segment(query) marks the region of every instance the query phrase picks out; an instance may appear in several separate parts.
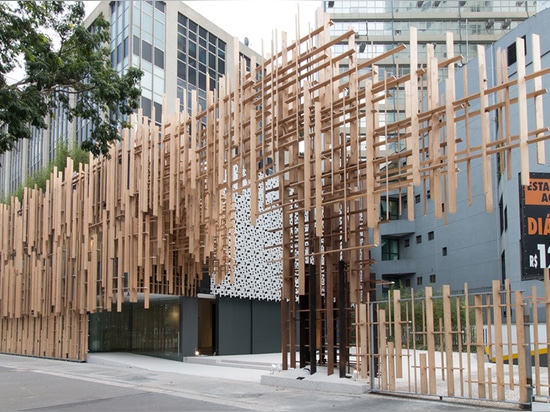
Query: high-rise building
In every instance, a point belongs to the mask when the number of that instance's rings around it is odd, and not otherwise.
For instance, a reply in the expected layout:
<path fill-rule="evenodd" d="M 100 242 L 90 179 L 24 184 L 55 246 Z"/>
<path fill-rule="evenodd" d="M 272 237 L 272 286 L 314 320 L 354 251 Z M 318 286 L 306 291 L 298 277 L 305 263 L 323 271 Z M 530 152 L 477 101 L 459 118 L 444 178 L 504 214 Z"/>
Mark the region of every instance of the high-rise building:
<path fill-rule="evenodd" d="M 408 45 L 410 40 L 410 27 L 416 27 L 418 35 L 418 57 L 420 65 L 427 66 L 427 44 L 433 44 L 435 56 L 441 60 L 446 58 L 446 33 L 451 32 L 454 38 L 454 55 L 463 55 L 462 64 L 476 57 L 478 45 L 491 45 L 526 19 L 549 5 L 549 1 L 527 1 L 507 0 L 487 1 L 481 0 L 435 1 L 386 0 L 374 1 L 348 1 L 324 1 L 324 9 L 330 16 L 332 23 L 331 36 L 338 36 L 353 28 L 357 34 L 355 39 L 359 52 L 358 59 L 369 59 L 377 57 L 401 44 Z M 378 62 L 380 78 L 403 75 L 409 72 L 409 52 L 405 50 Z M 387 99 L 383 108 L 388 122 L 392 122 L 404 109 L 405 102 Z M 332 53 L 339 54 L 345 50 L 345 44 L 335 46 Z M 343 71 L 346 65 L 340 65 Z"/>
<path fill-rule="evenodd" d="M 95 19 L 101 14 L 111 23 L 111 58 L 113 67 L 122 74 L 131 66 L 140 67 L 144 73 L 140 85 L 142 92 L 140 105 L 144 115 L 150 117 L 154 114 L 154 121 L 160 122 L 163 102 L 168 113 L 175 112 L 177 98 L 181 102 L 195 91 L 201 105 L 205 107 L 207 91 L 217 88 L 220 76 L 225 75 L 232 79 L 236 59 L 243 58 L 248 66 L 253 56 L 258 59 L 259 55 L 242 42 L 238 44 L 238 54 L 234 54 L 236 38 L 215 25 L 183 2 L 143 1 L 103 1 L 86 17 L 85 26 L 92 26 Z M 89 124 L 77 120 L 71 124 L 60 110 L 48 120 L 48 130 L 35 130 L 32 139 L 18 142 L 15 150 L 0 156 L 0 198 L 14 193 L 27 176 L 48 165 L 55 157 L 56 149 L 59 144 L 71 145 L 87 139 L 89 132 Z"/>
<path fill-rule="evenodd" d="M 474 200 L 483 196 L 482 185 L 474 185 L 472 193 L 467 193 L 467 172 L 479 181 L 482 175 L 481 166 L 473 167 L 471 171 L 460 170 L 458 174 L 457 214 L 450 214 L 442 204 L 444 219 L 434 219 L 434 206 L 429 187 L 416 187 L 414 198 L 407 198 L 397 193 L 389 193 L 381 198 L 381 220 L 387 221 L 381 227 L 381 244 L 372 250 L 373 263 L 371 270 L 383 284 L 381 291 L 396 286 L 419 288 L 449 284 L 453 291 L 460 292 L 467 282 L 471 291 L 489 290 L 492 280 L 510 280 L 513 288 L 528 289 L 526 269 L 522 265 L 522 229 L 520 221 L 520 193 L 517 174 L 509 181 L 499 170 L 499 165 L 493 164 L 493 187 L 495 211 L 487 214 L 483 202 Z M 409 45 L 410 27 L 416 27 L 418 36 L 419 66 L 426 67 L 428 44 L 434 45 L 434 54 L 440 62 L 446 59 L 446 32 L 452 32 L 455 44 L 454 54 L 463 56 L 457 66 L 466 68 L 466 62 L 476 60 L 478 44 L 484 46 L 492 64 L 488 68 L 488 87 L 497 85 L 497 52 L 499 48 L 507 53 L 508 72 L 513 75 L 515 68 L 515 37 L 528 33 L 536 23 L 520 24 L 549 6 L 550 2 L 505 0 L 499 1 L 389 1 L 324 1 L 324 8 L 334 24 L 330 30 L 333 38 L 352 28 L 358 33 L 355 38 L 359 61 L 377 57 L 403 43 Z M 408 74 L 410 70 L 409 53 L 406 49 L 378 62 L 380 79 Z M 405 117 L 405 93 L 398 93 L 383 100 L 378 107 L 380 125 Z M 473 90 L 479 88 L 476 71 L 463 78 L 464 69 L 457 73 L 457 90 Z M 415 221 L 408 221 L 406 202 L 415 202 Z M 531 172 L 543 172 L 547 166 L 539 165 L 531 152 Z M 497 139 L 499 118 L 491 121 L 492 138 Z M 526 38 L 526 56 L 530 55 L 531 40 Z M 518 170 L 518 157 L 511 157 L 512 167 Z M 346 48 L 336 45 L 333 54 L 339 54 Z M 404 148 L 386 146 L 388 153 Z M 518 118 L 512 118 L 512 126 L 516 127 Z M 341 70 L 346 69 L 346 61 L 342 60 Z M 419 101 L 419 105 L 425 105 L 426 99 Z M 545 56 L 547 44 L 540 55 Z M 472 138 L 479 138 L 472 132 Z"/>

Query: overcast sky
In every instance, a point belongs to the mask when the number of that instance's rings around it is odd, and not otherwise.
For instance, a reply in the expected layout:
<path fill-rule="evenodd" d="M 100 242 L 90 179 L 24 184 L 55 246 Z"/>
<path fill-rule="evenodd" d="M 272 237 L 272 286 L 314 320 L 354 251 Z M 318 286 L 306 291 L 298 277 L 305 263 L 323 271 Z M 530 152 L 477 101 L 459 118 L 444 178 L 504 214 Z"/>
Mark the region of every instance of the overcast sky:
<path fill-rule="evenodd" d="M 246 1 L 220 0 L 191 0 L 184 2 L 205 17 L 230 34 L 237 37 L 242 41 L 247 37 L 250 45 L 256 52 L 261 53 L 263 39 L 266 54 L 270 51 L 274 30 L 277 30 L 277 40 L 280 40 L 282 31 L 286 31 L 290 42 L 296 39 L 296 16 L 300 15 L 300 36 L 305 35 L 311 29 L 315 28 L 315 18 L 316 10 L 322 7 L 322 0 L 297 1 L 291 0 L 279 0 L 275 1 L 265 0 Z M 86 1 L 85 5 L 88 13 L 98 5 L 99 1 Z"/>
<path fill-rule="evenodd" d="M 262 38 L 264 42 L 264 50 L 269 51 L 271 46 L 274 30 L 277 30 L 277 39 L 281 39 L 281 32 L 286 30 L 289 40 L 296 40 L 296 16 L 300 15 L 300 36 L 305 35 L 311 29 L 315 28 L 315 13 L 317 9 L 322 7 L 322 1 L 295 1 L 287 0 L 269 1 L 265 0 L 245 1 L 222 0 L 216 1 L 195 0 L 193 1 L 183 1 L 188 5 L 229 33 L 243 41 L 246 36 L 249 40 L 249 44 L 256 52 L 261 52 Z"/>

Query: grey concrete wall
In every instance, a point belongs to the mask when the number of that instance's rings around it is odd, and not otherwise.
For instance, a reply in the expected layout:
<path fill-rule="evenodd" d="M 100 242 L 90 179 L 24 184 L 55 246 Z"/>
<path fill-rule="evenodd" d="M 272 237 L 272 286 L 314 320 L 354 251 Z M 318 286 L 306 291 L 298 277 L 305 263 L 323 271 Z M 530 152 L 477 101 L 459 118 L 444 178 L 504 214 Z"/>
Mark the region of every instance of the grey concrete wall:
<path fill-rule="evenodd" d="M 180 323 L 180 347 L 182 356 L 194 356 L 198 345 L 198 299 L 191 297 L 181 297 L 180 300 L 181 304 Z"/>

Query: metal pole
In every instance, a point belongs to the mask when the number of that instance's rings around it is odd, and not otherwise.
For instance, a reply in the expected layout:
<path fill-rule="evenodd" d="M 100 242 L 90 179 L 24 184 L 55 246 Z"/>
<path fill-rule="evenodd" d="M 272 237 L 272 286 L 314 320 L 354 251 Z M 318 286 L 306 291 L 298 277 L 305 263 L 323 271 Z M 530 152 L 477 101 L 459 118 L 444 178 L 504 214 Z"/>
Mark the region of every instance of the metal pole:
<path fill-rule="evenodd" d="M 310 349 L 309 353 L 310 359 L 310 374 L 316 373 L 317 360 L 316 359 L 317 350 L 316 343 L 316 292 L 317 292 L 316 285 L 316 266 L 310 263 L 309 268 L 309 345 Z"/>
<path fill-rule="evenodd" d="M 345 264 L 344 260 L 339 260 L 339 279 L 338 286 L 339 290 L 338 305 L 339 339 L 339 374 L 340 378 L 346 378 L 346 369 L 348 358 L 347 353 L 348 355 L 347 323 L 346 312 L 346 287 Z"/>
<path fill-rule="evenodd" d="M 375 338 L 375 330 L 376 326 L 374 320 L 374 316 L 375 304 L 372 300 L 369 304 L 370 305 L 369 314 L 369 318 L 370 336 L 371 338 L 369 343 L 370 349 L 370 388 L 372 392 L 374 389 L 374 383 L 376 375 L 376 371 L 375 346 L 376 345 Z"/>
<path fill-rule="evenodd" d="M 524 346 L 526 361 L 526 376 L 527 392 L 528 396 L 529 404 L 532 405 L 533 398 L 532 371 L 531 344 L 530 333 L 530 326 L 531 320 L 529 314 L 524 315 L 525 335 L 525 348 Z"/>

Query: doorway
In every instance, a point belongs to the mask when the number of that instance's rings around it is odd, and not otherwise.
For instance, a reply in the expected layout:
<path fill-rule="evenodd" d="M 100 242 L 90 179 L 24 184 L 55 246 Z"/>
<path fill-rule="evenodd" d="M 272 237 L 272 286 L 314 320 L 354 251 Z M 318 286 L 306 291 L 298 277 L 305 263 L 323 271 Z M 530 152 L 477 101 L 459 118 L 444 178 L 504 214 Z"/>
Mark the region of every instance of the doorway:
<path fill-rule="evenodd" d="M 212 295 L 207 295 L 207 297 L 203 297 L 199 296 L 198 303 L 198 340 L 197 351 L 199 355 L 216 355 L 216 348 L 215 344 L 216 340 L 216 333 L 215 329 L 216 321 L 216 298 Z"/>

